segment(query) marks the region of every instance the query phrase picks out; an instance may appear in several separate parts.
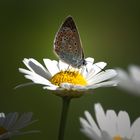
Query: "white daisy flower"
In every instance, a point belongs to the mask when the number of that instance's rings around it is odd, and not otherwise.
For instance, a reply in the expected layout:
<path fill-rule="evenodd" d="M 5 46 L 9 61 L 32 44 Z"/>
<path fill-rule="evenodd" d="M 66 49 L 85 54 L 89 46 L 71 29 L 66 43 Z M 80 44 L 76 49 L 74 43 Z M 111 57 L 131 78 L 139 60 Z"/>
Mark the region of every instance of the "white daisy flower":
<path fill-rule="evenodd" d="M 128 73 L 121 69 L 117 69 L 118 72 L 118 76 L 115 78 L 117 78 L 119 82 L 119 86 L 118 87 L 127 91 L 130 93 L 133 93 L 140 96 L 140 67 L 138 66 L 132 65 L 128 67 L 128 71 L 129 71 Z"/>
<path fill-rule="evenodd" d="M 38 132 L 40 131 L 32 130 L 34 131 L 30 131 L 24 132 L 19 130 L 35 122 L 37 120 L 32 121 L 31 118 L 32 120 L 32 114 L 31 112 L 25 113 L 23 113 L 20 117 L 19 114 L 16 112 L 12 112 L 14 113 L 9 113 L 5 115 L 4 113 L 0 113 L 0 140 L 4 140 L 16 135 L 19 135 Z"/>
<path fill-rule="evenodd" d="M 59 62 L 55 61 L 57 60 L 43 59 L 45 66 L 46 67 L 43 66 L 33 58 L 27 59 L 26 57 L 23 61 L 23 63 L 27 66 L 28 70 L 22 68 L 18 68 L 20 72 L 25 74 L 25 78 L 32 80 L 34 84 L 42 84 L 44 89 L 46 89 L 56 91 L 64 91 L 68 94 L 64 94 L 64 92 L 59 92 L 55 93 L 60 96 L 74 96 L 74 97 L 78 96 L 84 92 L 80 92 L 79 94 L 75 94 L 74 91 L 87 91 L 85 90 L 94 89 L 100 87 L 105 87 L 116 86 L 117 82 L 111 79 L 117 75 L 116 71 L 112 69 L 104 70 L 103 70 L 106 65 L 108 65 L 104 62 L 101 62 L 93 64 L 94 60 L 93 58 L 88 58 L 86 59 L 87 65 L 83 66 L 79 69 L 74 68 L 63 62 L 60 60 Z M 69 90 L 73 91 L 74 92 L 69 93 Z"/>
<path fill-rule="evenodd" d="M 140 138 L 140 116 L 139 118 L 135 120 L 135 122 L 131 125 L 129 116 L 127 112 L 125 111 L 120 111 L 117 115 L 114 110 L 107 110 L 106 113 L 104 111 L 101 105 L 98 103 L 99 104 L 95 104 L 95 114 L 97 122 L 97 124 L 88 111 L 85 111 L 85 115 L 86 119 L 82 118 L 80 118 L 80 121 L 82 126 L 81 131 L 88 137 L 92 140 L 139 140 Z"/>

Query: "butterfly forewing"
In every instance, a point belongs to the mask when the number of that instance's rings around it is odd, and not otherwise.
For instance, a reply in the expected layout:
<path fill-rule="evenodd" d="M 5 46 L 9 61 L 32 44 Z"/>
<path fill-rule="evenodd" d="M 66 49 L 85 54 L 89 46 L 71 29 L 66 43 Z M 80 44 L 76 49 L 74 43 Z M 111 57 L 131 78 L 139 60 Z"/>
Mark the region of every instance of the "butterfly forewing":
<path fill-rule="evenodd" d="M 75 67 L 78 67 L 82 65 L 85 60 L 84 61 L 84 57 L 83 48 L 81 46 L 79 34 L 73 19 L 71 18 L 73 17 L 67 17 L 63 24 L 62 24 L 55 37 L 54 44 L 54 50 L 58 57 L 63 61 Z"/>

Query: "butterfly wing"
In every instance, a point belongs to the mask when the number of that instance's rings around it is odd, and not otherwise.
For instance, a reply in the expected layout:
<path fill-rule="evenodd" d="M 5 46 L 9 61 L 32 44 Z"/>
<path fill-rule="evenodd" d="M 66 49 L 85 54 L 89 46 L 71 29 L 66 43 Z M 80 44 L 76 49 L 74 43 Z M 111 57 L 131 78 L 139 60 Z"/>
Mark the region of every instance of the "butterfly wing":
<path fill-rule="evenodd" d="M 60 28 L 55 37 L 54 44 L 54 50 L 58 57 L 63 61 L 75 67 L 78 67 L 83 64 L 84 58 L 83 48 L 81 47 L 80 38 L 79 34 L 73 19 L 71 18 L 73 17 L 67 17 L 66 19 Z"/>

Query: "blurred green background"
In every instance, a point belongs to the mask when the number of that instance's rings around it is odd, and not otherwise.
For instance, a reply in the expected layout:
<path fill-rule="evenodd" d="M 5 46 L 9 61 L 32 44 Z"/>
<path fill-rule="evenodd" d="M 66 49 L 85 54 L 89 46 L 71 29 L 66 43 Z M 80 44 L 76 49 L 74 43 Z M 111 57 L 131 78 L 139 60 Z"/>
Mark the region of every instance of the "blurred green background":
<path fill-rule="evenodd" d="M 40 120 L 24 130 L 36 129 L 41 130 L 41 134 L 34 134 L 17 137 L 13 137 L 11 140 L 17 139 L 24 140 L 37 140 L 41 139 L 52 140 L 57 140 L 57 136 L 61 109 L 61 99 L 51 94 L 47 90 L 43 90 L 41 86 L 31 86 L 15 90 L 13 88 L 17 85 L 28 82 L 18 71 L 18 67 L 24 67 L 22 62 L 23 58 L 34 58 L 43 64 L 42 58 L 57 59 L 53 53 L 53 41 L 55 34 L 63 20 L 69 15 L 73 16 L 78 27 L 86 57 L 90 56 L 95 58 L 95 62 L 104 61 L 108 63 L 107 68 L 113 68 L 120 67 L 127 69 L 128 64 L 135 64 L 140 65 L 139 57 L 140 47 L 140 22 L 139 18 L 140 14 L 140 4 L 136 1 L 125 1 L 121 0 L 115 1 L 100 1 L 88 0 L 84 1 L 76 0 L 66 1 L 60 0 L 58 1 L 50 0 L 0 0 L 0 31 L 1 35 L 0 40 L 0 47 L 1 45 L 0 56 L 1 65 L 0 72 L 1 76 L 0 93 L 0 112 L 13 112 L 11 111 L 25 112 L 31 111 L 34 112 L 33 118 Z M 94 116 L 93 105 L 95 103 L 100 102 L 105 109 L 111 108 L 117 111 L 122 110 L 128 111 L 132 121 L 134 121 L 140 114 L 140 97 L 133 96 L 128 94 L 127 93 L 116 88 L 101 88 L 95 90 L 93 94 L 89 94 L 78 99 L 74 99 L 71 103 L 66 130 L 65 140 L 85 140 L 87 139 L 80 131 L 79 117 L 83 115 L 84 110 L 89 110 Z"/>

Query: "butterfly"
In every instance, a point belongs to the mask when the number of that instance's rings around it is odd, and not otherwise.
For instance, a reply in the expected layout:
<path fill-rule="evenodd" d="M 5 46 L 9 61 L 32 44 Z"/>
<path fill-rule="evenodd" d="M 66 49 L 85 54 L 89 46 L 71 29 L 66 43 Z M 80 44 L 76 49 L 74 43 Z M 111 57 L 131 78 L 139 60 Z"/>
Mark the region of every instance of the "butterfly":
<path fill-rule="evenodd" d="M 73 19 L 71 16 L 68 16 L 62 24 L 55 36 L 54 43 L 54 51 L 60 60 L 61 60 L 70 65 L 76 68 L 80 68 L 82 66 L 87 64 L 86 59 L 85 61 L 83 49 L 81 43 L 79 34 L 77 28 Z"/>

